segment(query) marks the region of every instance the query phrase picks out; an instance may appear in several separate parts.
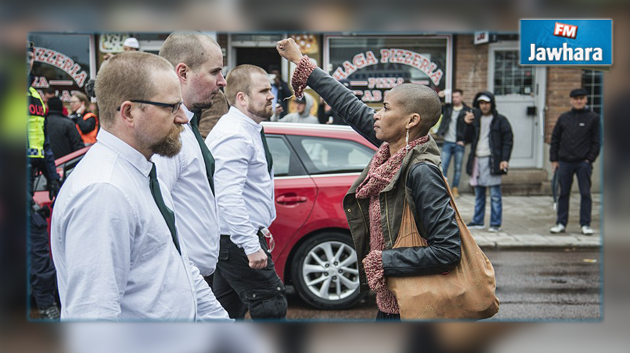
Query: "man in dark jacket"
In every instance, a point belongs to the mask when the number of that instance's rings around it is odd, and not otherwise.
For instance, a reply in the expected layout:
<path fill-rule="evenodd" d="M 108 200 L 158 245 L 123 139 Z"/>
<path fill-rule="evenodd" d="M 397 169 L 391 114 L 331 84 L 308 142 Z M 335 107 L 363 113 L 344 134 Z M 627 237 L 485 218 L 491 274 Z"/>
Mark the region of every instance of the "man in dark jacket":
<path fill-rule="evenodd" d="M 80 135 L 77 130 L 75 124 L 66 116 L 62 114 L 63 105 L 60 99 L 56 97 L 52 97 L 48 101 L 49 112 L 47 118 L 47 126 L 52 152 L 56 159 L 64 156 L 85 147 Z"/>
<path fill-rule="evenodd" d="M 562 114 L 557 121 L 551 137 L 550 159 L 553 171 L 558 170 L 560 189 L 560 196 L 558 202 L 556 225 L 550 229 L 551 233 L 564 233 L 568 220 L 569 199 L 574 173 L 577 177 L 581 197 L 580 212 L 580 222 L 582 234 L 592 235 L 594 230 L 590 227 L 591 217 L 592 201 L 590 193 L 591 185 L 592 164 L 598 156 L 600 147 L 600 119 L 598 115 L 586 107 L 587 101 L 587 90 L 580 88 L 571 91 L 570 96 L 571 110 Z"/>
<path fill-rule="evenodd" d="M 465 119 L 466 126 L 465 141 L 472 143 L 471 150 L 467 163 L 467 174 L 471 176 L 470 183 L 475 189 L 475 208 L 473 218 L 468 227 L 472 229 L 484 229 L 485 204 L 486 200 L 486 188 L 490 186 L 491 202 L 490 232 L 499 232 L 502 222 L 502 208 L 501 179 L 502 175 L 507 173 L 509 160 L 511 155 L 513 144 L 513 135 L 511 127 L 506 117 L 497 112 L 494 94 L 484 91 L 477 94 L 473 101 L 474 111 L 466 114 Z"/>
<path fill-rule="evenodd" d="M 274 113 L 277 114 L 279 119 L 283 118 L 284 116 L 288 114 L 288 100 L 285 100 L 285 98 L 291 97 L 293 93 L 288 86 L 286 82 L 282 81 L 280 71 L 276 68 L 270 70 L 271 75 L 275 75 L 272 85 L 272 92 L 275 98 L 273 108 L 274 106 Z M 282 110 L 278 115 L 277 108 L 279 104 Z"/>
<path fill-rule="evenodd" d="M 442 119 L 436 134 L 444 139 L 441 153 L 443 174 L 447 177 L 451 158 L 454 157 L 454 174 L 451 184 L 452 192 L 454 197 L 459 197 L 458 189 L 463 161 L 463 157 L 465 149 L 464 139 L 465 127 L 464 117 L 466 112 L 472 111 L 463 101 L 463 91 L 460 89 L 454 89 L 452 93 L 452 103 L 444 104 L 442 108 Z M 439 96 L 442 97 L 443 90 Z"/>

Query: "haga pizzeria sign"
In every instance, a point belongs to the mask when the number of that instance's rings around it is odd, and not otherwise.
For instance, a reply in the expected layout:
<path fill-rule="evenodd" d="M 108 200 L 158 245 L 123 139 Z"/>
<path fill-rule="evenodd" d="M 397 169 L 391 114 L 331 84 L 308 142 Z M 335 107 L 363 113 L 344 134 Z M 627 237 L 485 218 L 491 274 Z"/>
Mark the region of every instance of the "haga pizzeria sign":
<path fill-rule="evenodd" d="M 332 36 L 326 37 L 327 49 L 324 65 L 334 77 L 348 87 L 358 98 L 367 103 L 381 103 L 391 89 L 403 83 L 414 83 L 426 85 L 436 90 L 442 90 L 449 86 L 450 51 L 450 36 L 367 36 Z"/>
<path fill-rule="evenodd" d="M 69 57 L 57 51 L 50 49 L 39 47 L 35 47 L 34 54 L 34 61 L 39 62 L 46 63 L 64 71 L 74 80 L 78 87 L 83 87 L 88 76 L 88 74 L 82 67 L 82 66 Z"/>
<path fill-rule="evenodd" d="M 371 65 L 392 63 L 397 64 L 402 64 L 410 66 L 424 72 L 430 79 L 434 85 L 438 86 L 443 76 L 443 71 L 439 69 L 437 64 L 431 61 L 430 59 L 423 55 L 409 50 L 392 48 L 393 49 L 380 49 L 380 57 L 378 60 L 372 51 L 369 51 L 355 55 L 351 62 L 346 60 L 341 67 L 337 68 L 333 75 L 338 80 L 346 79 L 356 71 Z"/>

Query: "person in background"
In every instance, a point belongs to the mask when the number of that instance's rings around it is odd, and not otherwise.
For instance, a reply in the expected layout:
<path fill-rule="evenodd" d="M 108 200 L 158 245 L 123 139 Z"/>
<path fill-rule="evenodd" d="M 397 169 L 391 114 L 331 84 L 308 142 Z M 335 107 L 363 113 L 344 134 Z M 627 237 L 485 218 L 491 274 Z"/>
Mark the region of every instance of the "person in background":
<path fill-rule="evenodd" d="M 227 113 L 229 109 L 229 103 L 226 98 L 224 93 L 220 90 L 214 97 L 212 100 L 212 106 L 206 109 L 202 109 L 201 116 L 199 123 L 199 130 L 201 135 L 204 140 L 210 132 L 214 127 L 221 117 Z"/>
<path fill-rule="evenodd" d="M 274 76 L 272 86 L 272 92 L 274 95 L 274 100 L 273 105 L 274 109 L 274 113 L 278 118 L 282 118 L 288 114 L 288 98 L 292 96 L 293 94 L 286 82 L 283 81 L 281 75 L 280 71 L 276 68 L 272 68 L 269 73 Z"/>
<path fill-rule="evenodd" d="M 49 88 L 44 89 L 42 98 L 45 104 L 48 106 L 48 100 L 52 98 L 57 96 L 56 93 L 55 89 L 51 87 L 47 87 Z M 66 107 L 62 105 L 62 111 L 63 115 L 67 117 L 68 115 L 68 111 Z"/>
<path fill-rule="evenodd" d="M 454 173 L 451 181 L 451 185 L 453 196 L 457 198 L 460 196 L 458 188 L 460 180 L 465 149 L 464 139 L 465 127 L 464 117 L 466 112 L 471 111 L 471 108 L 466 105 L 463 100 L 463 91 L 460 89 L 454 89 L 452 93 L 452 103 L 447 103 L 442 106 L 442 116 L 440 126 L 436 134 L 444 140 L 441 153 L 442 159 L 443 174 L 447 177 L 451 159 L 453 159 Z M 440 91 L 438 95 L 442 98 L 444 95 L 444 91 Z"/>
<path fill-rule="evenodd" d="M 88 109 L 90 101 L 87 95 L 81 92 L 75 91 L 72 95 L 70 102 L 70 108 L 72 112 L 69 118 L 75 123 L 83 141 L 86 146 L 92 145 L 96 142 L 96 138 L 99 128 L 99 121 L 97 116 Z"/>
<path fill-rule="evenodd" d="M 75 125 L 67 116 L 63 115 L 62 110 L 63 105 L 60 99 L 56 97 L 53 97 L 48 100 L 48 105 L 49 109 L 47 119 L 47 127 L 52 151 L 56 159 L 60 158 L 73 152 L 85 147 L 80 135 L 77 130 Z"/>
<path fill-rule="evenodd" d="M 577 178 L 581 198 L 580 207 L 580 223 L 582 235 L 592 235 L 593 231 L 590 225 L 591 221 L 592 202 L 591 195 L 591 177 L 593 169 L 592 165 L 598 156 L 600 147 L 600 116 L 587 107 L 587 90 L 579 88 L 570 91 L 570 102 L 572 109 L 562 114 L 558 119 L 552 133 L 550 151 L 550 159 L 553 171 L 559 173 L 560 195 L 558 200 L 557 217 L 556 223 L 550 230 L 551 234 L 565 232 L 568 219 L 570 195 L 574 174 Z"/>
<path fill-rule="evenodd" d="M 139 51 L 140 47 L 139 42 L 136 38 L 132 37 L 127 37 L 123 43 L 123 51 Z"/>
<path fill-rule="evenodd" d="M 27 151 L 29 174 L 29 181 L 27 194 L 30 211 L 30 231 L 28 239 L 30 293 L 34 297 L 39 313 L 39 319 L 58 321 L 60 314 L 56 299 L 56 270 L 50 255 L 47 217 L 51 216 L 48 207 L 41 207 L 33 201 L 35 177 L 40 173 L 46 178 L 50 200 L 55 200 L 60 188 L 60 177 L 56 170 L 55 161 L 47 131 L 46 106 L 36 89 L 31 86 L 34 78 L 31 72 L 33 67 L 34 55 L 34 44 L 29 41 L 27 50 L 28 60 L 27 105 Z"/>
<path fill-rule="evenodd" d="M 304 95 L 304 97 L 295 100 L 296 106 L 296 112 L 288 114 L 281 119 L 277 120 L 277 115 L 272 116 L 271 120 L 273 121 L 293 123 L 298 123 L 319 124 L 318 118 L 310 114 L 310 111 L 313 106 L 314 101 L 312 97 L 308 95 Z"/>
<path fill-rule="evenodd" d="M 501 231 L 502 219 L 502 198 L 501 187 L 502 175 L 507 173 L 513 145 L 513 133 L 509 122 L 506 117 L 497 112 L 494 95 L 486 90 L 477 94 L 474 98 L 473 104 L 474 110 L 466 113 L 464 120 L 466 124 L 465 141 L 471 143 L 471 151 L 467 163 L 467 174 L 471 176 L 470 183 L 475 189 L 475 206 L 472 221 L 467 225 L 471 229 L 485 229 L 484 220 L 486 200 L 486 189 L 490 187 L 491 203 L 490 225 L 487 231 L 496 232 Z"/>

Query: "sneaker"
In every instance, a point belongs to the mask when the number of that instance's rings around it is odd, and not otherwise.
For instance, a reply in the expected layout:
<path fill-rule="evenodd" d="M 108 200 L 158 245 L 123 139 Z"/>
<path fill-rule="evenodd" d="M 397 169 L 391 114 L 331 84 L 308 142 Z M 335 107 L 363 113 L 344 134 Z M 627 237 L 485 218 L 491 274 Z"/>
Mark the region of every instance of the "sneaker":
<path fill-rule="evenodd" d="M 59 321 L 60 319 L 60 313 L 59 308 L 55 305 L 53 305 L 43 310 L 39 309 L 39 315 L 40 319 L 44 320 L 48 320 Z"/>
<path fill-rule="evenodd" d="M 501 227 L 499 226 L 490 226 L 488 230 L 490 232 L 497 232 L 501 231 Z"/>
<path fill-rule="evenodd" d="M 458 191 L 458 187 L 453 187 L 452 189 L 452 193 L 454 198 L 459 198 L 460 196 L 459 192 Z"/>
<path fill-rule="evenodd" d="M 585 225 L 581 227 L 581 230 L 582 234 L 587 235 L 593 235 L 593 230 L 590 226 L 586 225 Z"/>
<path fill-rule="evenodd" d="M 483 229 L 486 227 L 482 224 L 475 224 L 471 222 L 467 224 L 467 227 L 470 229 Z"/>
<path fill-rule="evenodd" d="M 559 223 L 555 224 L 550 230 L 550 232 L 554 234 L 561 233 L 565 232 L 565 226 Z"/>

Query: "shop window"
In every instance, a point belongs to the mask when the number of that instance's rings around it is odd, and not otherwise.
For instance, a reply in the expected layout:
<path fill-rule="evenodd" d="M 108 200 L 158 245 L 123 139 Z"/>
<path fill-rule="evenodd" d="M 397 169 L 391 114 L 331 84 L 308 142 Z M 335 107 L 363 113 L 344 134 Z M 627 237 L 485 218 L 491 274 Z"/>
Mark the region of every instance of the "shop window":
<path fill-rule="evenodd" d="M 535 71 L 533 67 L 519 66 L 519 54 L 517 50 L 510 50 L 508 51 L 495 51 L 494 82 L 494 91 L 495 95 L 534 95 L 534 81 Z"/>
<path fill-rule="evenodd" d="M 601 114 L 602 110 L 602 81 L 603 75 L 601 71 L 589 70 L 582 70 L 582 87 L 586 89 L 589 93 L 588 98 L 588 105 L 595 113 Z"/>

